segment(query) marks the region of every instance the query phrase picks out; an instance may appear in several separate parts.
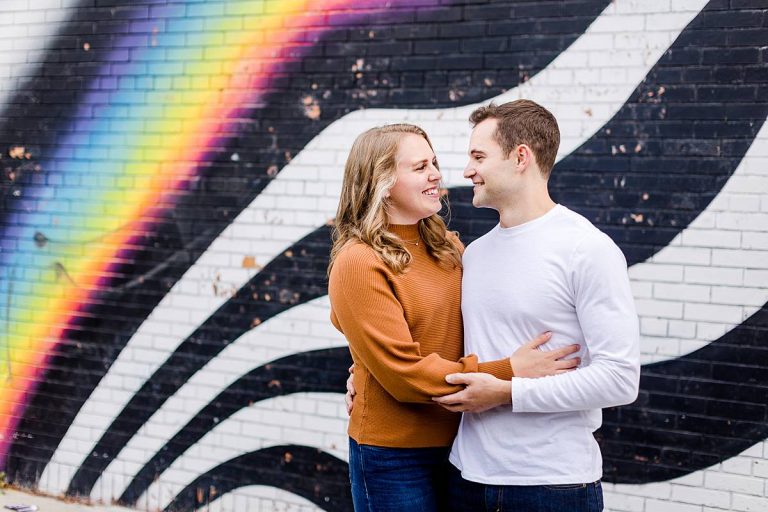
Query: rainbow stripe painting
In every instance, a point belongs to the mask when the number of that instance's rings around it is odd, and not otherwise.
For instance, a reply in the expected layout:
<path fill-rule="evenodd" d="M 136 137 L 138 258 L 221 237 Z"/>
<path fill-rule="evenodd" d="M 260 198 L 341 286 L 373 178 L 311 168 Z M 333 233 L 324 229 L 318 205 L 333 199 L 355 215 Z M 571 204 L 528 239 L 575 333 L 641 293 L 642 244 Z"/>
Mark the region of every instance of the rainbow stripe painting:
<path fill-rule="evenodd" d="M 135 238 L 152 229 L 153 220 L 173 207 L 180 193 L 238 131 L 238 119 L 253 112 L 268 93 L 270 77 L 288 62 L 297 61 L 335 23 L 354 22 L 356 18 L 372 11 L 410 11 L 432 7 L 438 0 L 367 2 L 356 0 L 243 0 L 214 3 L 190 1 L 150 8 L 151 16 L 136 21 L 130 34 L 115 35 L 126 39 L 123 47 L 114 50 L 98 76 L 94 77 L 67 128 L 44 155 L 36 155 L 46 183 L 27 185 L 14 200 L 2 239 L 2 321 L 0 348 L 5 363 L 0 366 L 0 465 L 5 459 L 15 428 L 67 329 L 88 314 L 90 304 L 98 303 L 100 291 L 108 289 L 118 267 L 135 247 Z M 166 55 L 173 55 L 173 62 L 166 62 Z"/>

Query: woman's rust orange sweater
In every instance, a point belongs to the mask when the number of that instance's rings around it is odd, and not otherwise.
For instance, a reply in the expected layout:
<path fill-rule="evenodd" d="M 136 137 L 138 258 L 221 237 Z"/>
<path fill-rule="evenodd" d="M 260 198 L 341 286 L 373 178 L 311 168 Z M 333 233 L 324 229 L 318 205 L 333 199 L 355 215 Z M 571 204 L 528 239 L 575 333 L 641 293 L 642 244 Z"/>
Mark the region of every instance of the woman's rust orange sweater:
<path fill-rule="evenodd" d="M 463 332 L 460 305 L 461 269 L 441 263 L 429 256 L 416 226 L 392 226 L 388 229 L 402 238 L 413 258 L 405 273 L 395 274 L 369 246 L 362 243 L 349 245 L 337 255 L 328 280 L 332 322 L 347 338 L 355 365 L 354 382 L 357 393 L 347 433 L 358 443 L 386 447 L 435 447 L 450 445 L 457 431 L 460 415 L 449 412 L 432 402 L 430 398 L 459 391 L 460 387 L 447 384 L 444 379 L 448 373 L 485 371 L 507 381 L 513 377 L 509 359 L 479 364 L 475 355 L 463 356 Z M 463 248 L 456 237 L 449 235 L 454 243 Z"/>

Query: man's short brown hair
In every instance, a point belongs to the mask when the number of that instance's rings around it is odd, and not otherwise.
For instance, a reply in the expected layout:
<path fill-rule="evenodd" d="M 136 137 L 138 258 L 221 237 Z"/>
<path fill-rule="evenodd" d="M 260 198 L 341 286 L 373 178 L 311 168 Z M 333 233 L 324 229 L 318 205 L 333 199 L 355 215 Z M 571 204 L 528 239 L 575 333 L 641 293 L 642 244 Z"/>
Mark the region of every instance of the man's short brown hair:
<path fill-rule="evenodd" d="M 560 141 L 560 133 L 556 119 L 546 108 L 530 100 L 521 99 L 500 105 L 491 104 L 478 108 L 472 112 L 469 119 L 473 127 L 487 119 L 497 119 L 497 125 L 494 137 L 503 150 L 506 159 L 519 144 L 525 144 L 529 146 L 534 154 L 543 176 L 548 177 L 554 165 L 556 156 Z"/>

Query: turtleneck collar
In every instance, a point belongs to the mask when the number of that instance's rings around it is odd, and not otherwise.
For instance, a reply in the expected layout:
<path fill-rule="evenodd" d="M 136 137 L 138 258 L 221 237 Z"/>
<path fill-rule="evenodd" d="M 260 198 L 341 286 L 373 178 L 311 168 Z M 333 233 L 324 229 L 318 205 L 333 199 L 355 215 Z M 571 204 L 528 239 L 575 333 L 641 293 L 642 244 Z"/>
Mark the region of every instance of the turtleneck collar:
<path fill-rule="evenodd" d="M 389 224 L 387 227 L 388 230 L 399 237 L 405 241 L 415 241 L 420 240 L 419 223 L 410 225 L 396 224 Z"/>

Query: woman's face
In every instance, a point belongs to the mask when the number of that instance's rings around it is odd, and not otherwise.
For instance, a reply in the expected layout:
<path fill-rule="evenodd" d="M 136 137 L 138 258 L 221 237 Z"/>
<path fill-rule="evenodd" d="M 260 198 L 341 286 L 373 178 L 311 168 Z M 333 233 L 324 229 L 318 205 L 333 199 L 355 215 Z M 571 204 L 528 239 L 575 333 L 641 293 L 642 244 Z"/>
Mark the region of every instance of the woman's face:
<path fill-rule="evenodd" d="M 419 135 L 410 133 L 403 136 L 399 143 L 396 159 L 396 183 L 390 190 L 388 211 L 389 223 L 394 224 L 413 224 L 436 213 L 441 209 L 440 196 L 438 187 L 441 175 L 437 167 L 437 160 L 432 149 L 424 138 Z"/>

